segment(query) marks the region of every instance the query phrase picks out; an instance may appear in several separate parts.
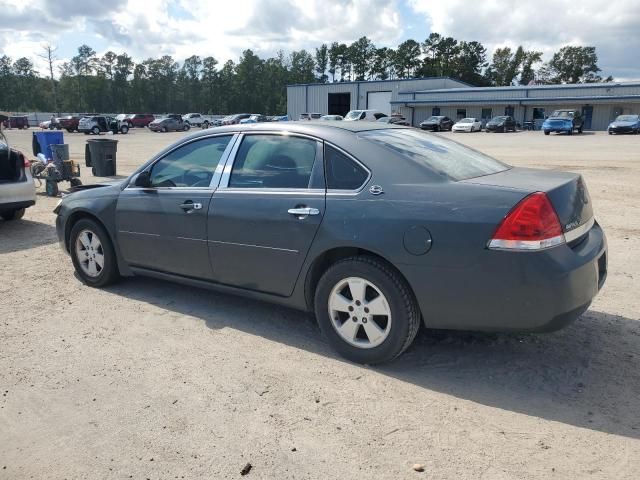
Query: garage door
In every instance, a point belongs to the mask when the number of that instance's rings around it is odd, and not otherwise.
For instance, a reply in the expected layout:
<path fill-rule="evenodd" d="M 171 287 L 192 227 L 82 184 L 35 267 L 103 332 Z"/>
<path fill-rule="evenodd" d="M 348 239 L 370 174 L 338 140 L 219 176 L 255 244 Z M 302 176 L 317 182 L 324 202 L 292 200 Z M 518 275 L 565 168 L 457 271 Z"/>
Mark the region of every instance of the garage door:
<path fill-rule="evenodd" d="M 392 91 L 385 91 L 381 92 L 368 92 L 367 97 L 367 109 L 376 109 L 388 115 L 392 114 L 391 113 L 391 99 Z"/>

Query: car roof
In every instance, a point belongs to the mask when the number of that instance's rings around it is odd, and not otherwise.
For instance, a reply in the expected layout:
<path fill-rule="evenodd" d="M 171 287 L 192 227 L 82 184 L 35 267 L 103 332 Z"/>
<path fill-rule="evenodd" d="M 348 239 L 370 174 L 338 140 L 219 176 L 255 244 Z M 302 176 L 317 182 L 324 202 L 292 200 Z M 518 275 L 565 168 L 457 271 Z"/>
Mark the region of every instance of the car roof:
<path fill-rule="evenodd" d="M 320 122 L 298 121 L 292 121 L 284 123 L 271 122 L 265 123 L 241 124 L 218 127 L 195 132 L 189 135 L 189 138 L 195 138 L 207 136 L 217 133 L 272 132 L 288 132 L 312 135 L 316 135 L 322 138 L 341 132 L 352 132 L 356 133 L 364 131 L 396 129 L 411 129 L 408 127 L 385 123 L 363 121 L 355 122 Z"/>

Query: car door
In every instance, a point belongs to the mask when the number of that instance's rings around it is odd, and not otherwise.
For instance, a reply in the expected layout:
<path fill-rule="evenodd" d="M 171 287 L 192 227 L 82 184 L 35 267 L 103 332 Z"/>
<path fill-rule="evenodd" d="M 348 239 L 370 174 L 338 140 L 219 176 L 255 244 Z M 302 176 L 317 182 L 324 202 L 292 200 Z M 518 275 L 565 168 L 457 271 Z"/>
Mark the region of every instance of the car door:
<path fill-rule="evenodd" d="M 256 133 L 244 134 L 237 142 L 225 168 L 219 188 L 213 194 L 208 216 L 208 231 L 210 255 L 214 280 L 224 284 L 284 296 L 291 295 L 303 263 L 321 222 L 325 211 L 325 192 L 321 142 L 309 137 L 278 133 Z"/>
<path fill-rule="evenodd" d="M 150 186 L 146 188 L 129 185 L 120 194 L 116 209 L 117 239 L 124 259 L 129 265 L 175 274 L 206 279 L 210 279 L 211 273 L 207 243 L 207 215 L 211 197 L 222 172 L 222 167 L 231 149 L 234 135 L 228 134 L 194 139 L 181 144 L 156 161 L 144 170 L 150 172 Z"/>

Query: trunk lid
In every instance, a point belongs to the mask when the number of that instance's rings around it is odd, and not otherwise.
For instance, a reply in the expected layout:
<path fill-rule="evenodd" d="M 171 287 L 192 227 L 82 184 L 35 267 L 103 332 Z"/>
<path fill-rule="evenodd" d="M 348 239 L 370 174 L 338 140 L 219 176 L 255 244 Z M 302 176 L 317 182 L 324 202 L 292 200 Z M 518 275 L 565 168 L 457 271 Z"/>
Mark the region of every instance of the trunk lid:
<path fill-rule="evenodd" d="M 590 222 L 593 217 L 592 203 L 584 181 L 580 174 L 575 173 L 524 168 L 511 168 L 511 169 L 485 176 L 464 180 L 460 183 L 468 183 L 514 189 L 526 193 L 542 192 L 546 193 L 557 214 L 563 230 L 566 233 Z"/>

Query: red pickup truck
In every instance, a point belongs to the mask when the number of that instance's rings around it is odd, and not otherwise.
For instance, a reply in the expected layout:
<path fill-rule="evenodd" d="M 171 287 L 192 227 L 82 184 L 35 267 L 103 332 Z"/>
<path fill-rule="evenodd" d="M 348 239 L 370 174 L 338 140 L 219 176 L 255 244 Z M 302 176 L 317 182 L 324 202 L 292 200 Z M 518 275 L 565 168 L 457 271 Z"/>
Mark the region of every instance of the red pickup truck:
<path fill-rule="evenodd" d="M 80 118 L 79 116 L 66 116 L 57 118 L 57 123 L 60 129 L 66 129 L 70 133 L 78 130 L 78 126 Z"/>
<path fill-rule="evenodd" d="M 154 115 L 150 114 L 131 114 L 124 120 L 132 127 L 146 127 L 155 119 Z"/>

